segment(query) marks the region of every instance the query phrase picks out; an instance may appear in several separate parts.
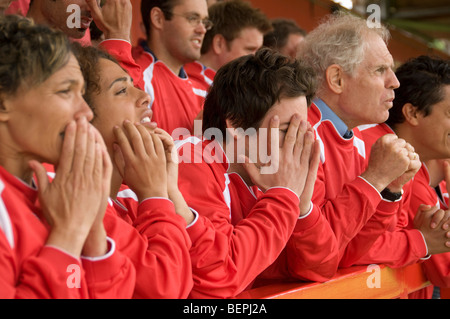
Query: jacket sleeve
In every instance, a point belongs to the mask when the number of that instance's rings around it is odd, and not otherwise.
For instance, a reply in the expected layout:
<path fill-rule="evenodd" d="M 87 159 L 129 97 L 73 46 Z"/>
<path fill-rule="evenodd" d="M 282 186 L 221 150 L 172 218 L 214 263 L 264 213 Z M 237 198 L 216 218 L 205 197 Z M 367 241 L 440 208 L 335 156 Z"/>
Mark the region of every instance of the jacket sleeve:
<path fill-rule="evenodd" d="M 450 287 L 450 253 L 443 253 L 439 254 L 433 255 L 430 258 L 423 261 L 422 266 L 427 277 L 433 285 L 446 288 Z M 426 181 L 417 179 L 414 183 L 414 191 L 411 196 L 411 207 L 409 213 L 409 220 L 412 225 L 414 218 L 420 204 L 426 204 L 432 206 L 437 205 L 441 205 L 441 209 L 445 210 L 448 209 L 447 203 L 443 203 L 439 200 L 436 192 Z M 441 192 L 445 192 L 446 190 L 444 182 L 441 182 Z M 449 198 L 444 196 L 444 200 Z"/>
<path fill-rule="evenodd" d="M 418 230 L 414 229 L 398 228 L 397 230 L 384 232 L 375 242 L 370 248 L 368 252 L 353 264 L 365 265 L 370 264 L 384 264 L 392 268 L 397 268 L 406 266 L 418 262 L 422 258 L 426 257 L 427 253 L 427 248 L 422 233 Z"/>
<path fill-rule="evenodd" d="M 338 253 L 336 239 L 327 221 L 316 206 L 312 206 L 312 210 L 309 214 L 299 218 L 292 234 L 284 250 L 274 263 L 263 272 L 257 279 L 256 285 L 259 286 L 271 283 L 275 280 L 295 280 L 324 282 L 330 279 L 335 275 L 338 265 Z"/>
<path fill-rule="evenodd" d="M 357 264 L 383 263 L 393 268 L 403 267 L 417 262 L 426 257 L 428 253 L 424 237 L 420 231 L 414 228 L 413 223 L 414 215 L 418 207 L 414 198 L 418 192 L 416 178 L 405 185 L 400 207 L 396 216 L 396 225 L 384 232 L 375 242 L 368 252 L 355 262 Z M 419 200 L 422 204 L 426 202 L 425 198 L 421 195 Z"/>
<path fill-rule="evenodd" d="M 422 266 L 427 277 L 434 286 L 445 288 L 450 288 L 450 253 L 443 253 L 441 254 L 433 255 L 422 263 Z"/>
<path fill-rule="evenodd" d="M 393 202 L 382 200 L 378 206 L 376 211 L 369 220 L 352 240 L 348 244 L 344 252 L 340 262 L 340 267 L 349 267 L 357 263 L 364 256 L 371 250 L 376 248 L 371 247 L 376 243 L 379 236 L 383 236 L 390 226 L 394 223 L 394 227 L 398 227 L 398 229 L 402 229 L 401 225 L 397 225 L 399 218 L 395 215 L 404 213 L 402 203 L 401 201 Z M 398 240 L 406 240 L 407 237 L 399 235 Z M 365 261 L 369 264 L 376 263 L 375 259 L 372 263 L 369 259 Z M 394 205 L 399 208 L 397 210 L 393 210 Z M 405 244 L 405 248 L 409 245 Z"/>
<path fill-rule="evenodd" d="M 26 257 L 20 268 L 17 268 L 16 253 L 12 250 L 3 233 L 0 228 L 0 298 L 5 299 L 69 299 L 88 298 L 88 293 L 84 277 L 84 271 L 79 260 L 57 248 L 49 246 L 43 246 L 37 255 Z M 71 280 L 69 269 L 74 269 L 73 280 Z"/>
<path fill-rule="evenodd" d="M 336 237 L 328 222 L 322 214 L 317 206 L 313 205 L 311 213 L 307 217 L 301 218 L 297 221 L 293 234 L 289 240 L 286 248 L 288 256 L 288 267 L 291 278 L 292 277 L 307 281 L 316 281 L 323 282 L 332 278 L 335 274 L 337 270 L 339 261 L 339 252 Z"/>
<path fill-rule="evenodd" d="M 119 251 L 117 251 L 115 242 L 108 237 L 108 245 L 109 249 L 106 255 L 98 257 L 81 257 L 81 259 L 89 292 L 89 298 L 94 299 L 127 299 L 132 297 L 134 291 L 136 279 L 135 271 L 134 267 L 129 258 Z"/>
<path fill-rule="evenodd" d="M 180 163 L 179 168 L 180 175 L 179 186 L 189 206 L 198 212 L 203 217 L 192 227 L 188 231 L 193 242 L 191 253 L 195 286 L 191 294 L 191 298 L 221 298 L 232 297 L 243 291 L 256 277 L 276 259 L 284 247 L 292 232 L 299 214 L 299 200 L 296 194 L 286 188 L 274 188 L 267 190 L 250 210 L 246 217 L 232 225 L 231 220 L 233 213 L 227 204 L 224 195 L 224 191 L 206 162 L 191 164 Z M 230 202 L 240 200 L 237 198 L 229 198 Z M 206 228 L 210 231 L 200 231 Z"/>
<path fill-rule="evenodd" d="M 327 198 L 326 193 L 326 183 L 333 183 L 333 180 L 326 180 L 324 176 L 322 164 L 320 163 L 312 201 L 319 207 L 322 213 L 328 221 L 336 237 L 339 253 L 339 260 L 343 257 L 348 245 L 358 234 L 374 214 L 379 214 L 380 219 L 394 216 L 398 209 L 398 203 L 385 203 L 379 207 L 382 198 L 378 191 L 369 183 L 364 179 L 357 176 L 354 180 L 344 184 L 339 194 L 333 198 Z M 358 245 L 358 254 L 362 254 L 369 249 L 378 236 L 382 234 L 387 229 L 382 226 L 363 236 L 359 240 L 352 243 Z M 382 207 L 382 210 L 377 210 Z"/>
<path fill-rule="evenodd" d="M 117 249 L 130 258 L 136 270 L 136 286 L 133 298 L 159 298 L 178 299 L 187 297 L 193 285 L 189 251 L 191 243 L 185 228 L 186 224 L 183 218 L 176 215 L 173 203 L 166 199 L 151 198 L 143 201 L 139 204 L 133 226 L 121 219 L 116 214 L 111 212 L 105 216 L 105 226 L 109 236 L 113 238 L 116 243 Z"/>

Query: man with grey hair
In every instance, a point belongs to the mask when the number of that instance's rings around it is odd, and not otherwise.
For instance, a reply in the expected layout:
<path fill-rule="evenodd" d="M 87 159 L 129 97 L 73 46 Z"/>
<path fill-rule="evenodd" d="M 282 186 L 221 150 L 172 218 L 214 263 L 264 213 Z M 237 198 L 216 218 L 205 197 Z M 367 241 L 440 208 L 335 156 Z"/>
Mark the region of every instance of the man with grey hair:
<path fill-rule="evenodd" d="M 392 69 L 394 62 L 386 44 L 389 38 L 389 32 L 385 27 L 369 28 L 365 20 L 349 14 L 339 13 L 330 16 L 307 36 L 301 46 L 299 57 L 316 70 L 320 83 L 316 98 L 308 111 L 308 119 L 314 127 L 321 146 L 321 163 L 314 191 L 313 201 L 322 211 L 331 224 L 337 238 L 342 264 L 348 265 L 366 254 L 378 237 L 384 233 L 391 223 L 395 224 L 402 198 L 402 188 L 414 175 L 420 167 L 420 161 L 412 146 L 402 139 L 393 134 L 386 135 L 378 140 L 373 146 L 370 158 L 366 158 L 364 143 L 358 125 L 380 123 L 387 120 L 394 96 L 394 89 L 400 85 Z M 421 258 L 428 254 L 422 238 L 421 243 Z"/>

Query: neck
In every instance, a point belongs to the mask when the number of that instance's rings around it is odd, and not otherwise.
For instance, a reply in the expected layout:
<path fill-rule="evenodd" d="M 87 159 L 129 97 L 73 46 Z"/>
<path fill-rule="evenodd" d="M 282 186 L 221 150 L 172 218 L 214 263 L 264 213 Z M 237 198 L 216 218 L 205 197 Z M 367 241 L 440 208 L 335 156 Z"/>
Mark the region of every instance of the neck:
<path fill-rule="evenodd" d="M 15 176 L 19 178 L 25 182 L 31 184 L 33 175 L 33 172 L 28 163 L 32 159 L 38 160 L 36 156 L 34 156 L 21 150 L 20 146 L 16 143 L 14 139 L 11 135 L 7 126 L 3 121 L 0 125 L 0 165 L 10 173 Z"/>
<path fill-rule="evenodd" d="M 123 182 L 123 179 L 118 170 L 115 166 L 115 164 L 112 165 L 114 166 L 111 181 L 110 194 L 110 198 L 112 199 L 116 199 L 117 197 L 117 195 Z"/>
<path fill-rule="evenodd" d="M 253 184 L 252 180 L 251 179 L 243 165 L 243 164 L 238 162 L 238 154 L 242 154 L 243 152 L 239 152 L 237 148 L 237 144 L 235 140 L 231 139 L 235 142 L 233 143 L 232 143 L 225 141 L 222 144 L 223 149 L 227 157 L 230 162 L 229 164 L 228 173 L 238 173 L 248 186 L 252 186 Z"/>
<path fill-rule="evenodd" d="M 180 61 L 172 55 L 170 53 L 165 47 L 160 44 L 162 42 L 156 42 L 149 39 L 147 43 L 147 44 L 150 49 L 155 55 L 157 59 L 163 62 L 164 62 L 171 71 L 177 75 L 179 74 L 181 69 L 184 64 L 182 61 Z"/>
<path fill-rule="evenodd" d="M 214 70 L 218 70 L 220 67 L 220 65 L 216 57 L 209 53 L 205 53 L 207 54 L 202 54 L 199 60 L 199 62 L 206 66 L 206 67 L 210 68 Z"/>
<path fill-rule="evenodd" d="M 317 97 L 324 101 L 327 106 L 343 121 L 349 131 L 353 130 L 354 128 L 363 123 L 359 123 L 353 120 L 351 116 L 343 111 L 343 108 L 340 107 L 339 95 L 330 92 L 325 89 L 321 88 L 320 94 L 317 94 Z"/>
<path fill-rule="evenodd" d="M 0 165 L 7 171 L 13 175 L 19 178 L 26 183 L 31 185 L 33 176 L 33 170 L 28 166 L 28 161 L 23 159 L 23 157 L 18 154 L 15 156 L 4 156 L 4 153 L 1 153 L 0 158 Z"/>
<path fill-rule="evenodd" d="M 415 129 L 410 126 L 407 122 L 405 122 L 401 124 L 397 124 L 395 128 L 393 128 L 394 131 L 398 137 L 403 139 L 407 142 L 414 147 L 415 152 L 419 155 L 421 162 L 427 162 L 433 159 L 429 151 L 428 151 L 424 148 L 422 148 L 420 144 L 417 143 L 414 134 Z"/>
<path fill-rule="evenodd" d="M 439 160 L 430 160 L 426 162 L 425 163 L 429 174 L 430 180 L 430 186 L 434 188 L 439 185 L 439 184 L 444 178 L 444 173 L 443 162 Z"/>

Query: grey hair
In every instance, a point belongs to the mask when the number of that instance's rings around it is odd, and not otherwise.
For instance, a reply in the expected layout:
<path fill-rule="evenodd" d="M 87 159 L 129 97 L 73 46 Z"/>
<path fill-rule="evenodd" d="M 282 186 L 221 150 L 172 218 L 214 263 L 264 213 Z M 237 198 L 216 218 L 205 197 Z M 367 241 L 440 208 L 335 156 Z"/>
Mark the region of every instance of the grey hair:
<path fill-rule="evenodd" d="M 303 42 L 298 56 L 313 68 L 317 74 L 319 87 L 323 87 L 325 77 L 325 73 L 328 67 L 333 64 L 339 64 L 347 74 L 352 74 L 358 64 L 363 62 L 366 44 L 366 39 L 369 34 L 375 34 L 381 37 L 386 44 L 390 37 L 389 29 L 382 25 L 379 27 L 371 28 L 367 25 L 366 20 L 349 13 L 341 12 L 327 16 L 323 22 L 316 28 L 309 33 Z"/>

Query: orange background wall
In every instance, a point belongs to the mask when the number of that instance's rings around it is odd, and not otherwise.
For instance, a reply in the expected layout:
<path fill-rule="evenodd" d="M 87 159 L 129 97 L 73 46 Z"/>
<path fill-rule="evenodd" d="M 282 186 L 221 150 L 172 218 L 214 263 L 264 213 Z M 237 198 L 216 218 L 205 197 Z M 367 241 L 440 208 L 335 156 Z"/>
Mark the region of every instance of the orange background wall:
<path fill-rule="evenodd" d="M 333 3 L 329 0 L 248 0 L 253 6 L 259 8 L 270 18 L 284 17 L 293 19 L 304 29 L 309 32 L 316 26 L 323 17 L 331 12 L 331 7 Z M 389 43 L 389 49 L 396 62 L 401 63 L 410 58 L 425 54 L 439 55 L 445 58 L 450 58 L 449 56 L 442 52 L 430 48 L 424 43 L 399 30 L 391 29 L 392 38 Z M 132 41 L 135 46 L 138 39 L 146 36 L 141 27 L 140 0 L 131 0 L 133 7 L 133 18 Z"/>

